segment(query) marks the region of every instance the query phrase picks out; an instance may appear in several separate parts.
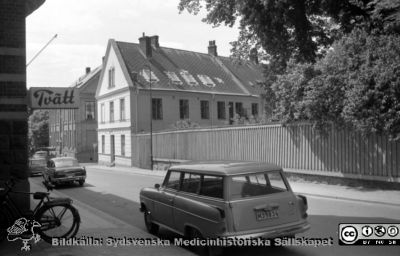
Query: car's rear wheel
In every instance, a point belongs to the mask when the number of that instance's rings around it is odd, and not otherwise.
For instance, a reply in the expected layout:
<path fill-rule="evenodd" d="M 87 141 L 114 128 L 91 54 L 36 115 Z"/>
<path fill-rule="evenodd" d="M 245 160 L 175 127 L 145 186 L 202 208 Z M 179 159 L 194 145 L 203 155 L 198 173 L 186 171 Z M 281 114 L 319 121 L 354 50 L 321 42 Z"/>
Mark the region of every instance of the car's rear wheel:
<path fill-rule="evenodd" d="M 83 186 L 85 182 L 85 180 L 79 180 L 78 182 L 80 186 Z"/>
<path fill-rule="evenodd" d="M 150 234 L 157 235 L 159 229 L 159 225 L 155 224 L 151 221 L 151 216 L 149 212 L 145 209 L 144 214 L 144 219 L 145 225 L 147 230 Z"/>

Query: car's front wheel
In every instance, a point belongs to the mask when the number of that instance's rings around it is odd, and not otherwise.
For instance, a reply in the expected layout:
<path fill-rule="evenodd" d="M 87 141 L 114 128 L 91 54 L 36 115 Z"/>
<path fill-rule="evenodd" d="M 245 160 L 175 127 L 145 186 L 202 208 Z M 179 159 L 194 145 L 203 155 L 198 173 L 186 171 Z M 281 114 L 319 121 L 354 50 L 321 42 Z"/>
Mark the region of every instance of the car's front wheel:
<path fill-rule="evenodd" d="M 159 227 L 156 223 L 155 225 L 151 220 L 151 216 L 150 214 L 146 209 L 144 212 L 144 219 L 146 228 L 149 233 L 155 235 L 158 233 Z"/>

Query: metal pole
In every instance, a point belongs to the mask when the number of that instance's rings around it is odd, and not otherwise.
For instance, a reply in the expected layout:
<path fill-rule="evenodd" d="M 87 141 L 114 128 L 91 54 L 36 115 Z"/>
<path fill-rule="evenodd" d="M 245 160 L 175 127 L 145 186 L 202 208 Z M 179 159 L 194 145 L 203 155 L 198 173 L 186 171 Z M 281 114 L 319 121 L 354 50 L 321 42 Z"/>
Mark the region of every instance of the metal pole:
<path fill-rule="evenodd" d="M 151 76 L 152 72 L 151 71 L 151 67 L 146 65 L 149 69 L 149 77 L 150 95 L 150 154 L 151 166 L 151 170 L 153 170 L 154 163 L 153 158 L 153 133 L 152 120 L 153 116 L 152 101 L 152 83 Z"/>
<path fill-rule="evenodd" d="M 27 68 L 31 62 L 35 59 L 36 59 L 36 57 L 50 44 L 56 37 L 57 39 L 57 34 L 55 34 L 48 42 L 43 48 L 42 46 L 42 49 L 29 61 L 26 65 Z"/>

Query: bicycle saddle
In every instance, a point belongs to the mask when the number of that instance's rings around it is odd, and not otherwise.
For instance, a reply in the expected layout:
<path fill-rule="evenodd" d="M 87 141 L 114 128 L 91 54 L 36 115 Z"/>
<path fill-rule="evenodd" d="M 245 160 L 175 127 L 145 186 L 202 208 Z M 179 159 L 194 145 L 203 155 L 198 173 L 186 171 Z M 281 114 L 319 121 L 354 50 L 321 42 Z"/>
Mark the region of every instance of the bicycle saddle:
<path fill-rule="evenodd" d="M 46 205 L 55 205 L 68 204 L 72 204 L 72 199 L 68 198 L 53 198 L 49 201 L 44 203 Z"/>

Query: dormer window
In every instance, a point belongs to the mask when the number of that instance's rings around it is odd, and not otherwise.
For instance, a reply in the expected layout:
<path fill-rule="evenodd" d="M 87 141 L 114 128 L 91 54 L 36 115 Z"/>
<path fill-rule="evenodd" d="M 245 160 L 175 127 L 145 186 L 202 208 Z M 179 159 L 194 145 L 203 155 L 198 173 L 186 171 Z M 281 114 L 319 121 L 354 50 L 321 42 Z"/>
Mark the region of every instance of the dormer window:
<path fill-rule="evenodd" d="M 175 72 L 167 71 L 165 71 L 165 73 L 168 77 L 171 82 L 176 85 L 182 85 L 183 83 L 180 79 Z"/>
<path fill-rule="evenodd" d="M 187 83 L 192 86 L 197 86 L 199 85 L 197 81 L 195 79 L 189 72 L 185 70 L 182 70 L 181 69 L 180 74 L 184 79 L 186 82 Z"/>
<path fill-rule="evenodd" d="M 212 88 L 216 86 L 215 84 L 209 76 L 205 75 L 200 75 L 200 74 L 196 76 L 199 78 L 199 79 L 205 86 L 210 87 Z"/>
<path fill-rule="evenodd" d="M 224 84 L 224 80 L 222 80 L 222 79 L 218 77 L 214 77 L 214 78 L 218 83 L 223 84 Z"/>
<path fill-rule="evenodd" d="M 109 71 L 108 72 L 108 88 L 114 88 L 115 86 L 115 69 L 114 67 L 110 67 Z"/>
<path fill-rule="evenodd" d="M 143 69 L 140 73 L 141 76 L 148 82 L 159 82 L 159 79 L 157 77 L 154 73 L 155 72 L 148 70 L 150 69 Z"/>

